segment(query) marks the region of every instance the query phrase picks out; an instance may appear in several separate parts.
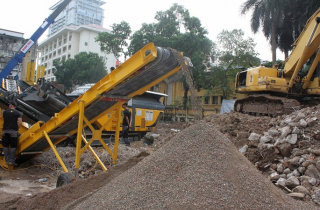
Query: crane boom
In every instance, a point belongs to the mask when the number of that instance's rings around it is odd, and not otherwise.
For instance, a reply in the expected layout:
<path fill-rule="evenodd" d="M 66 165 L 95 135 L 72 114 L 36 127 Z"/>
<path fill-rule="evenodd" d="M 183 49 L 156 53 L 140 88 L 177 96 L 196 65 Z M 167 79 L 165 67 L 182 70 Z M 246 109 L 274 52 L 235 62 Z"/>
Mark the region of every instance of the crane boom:
<path fill-rule="evenodd" d="M 55 11 L 47 18 L 44 21 L 41 25 L 34 33 L 31 37 L 20 49 L 11 59 L 0 73 L 0 77 L 1 81 L 7 77 L 18 63 L 22 63 L 23 58 L 31 47 L 36 43 L 39 38 L 54 21 L 55 19 L 61 12 L 71 1 L 72 0 L 64 0 L 64 1 L 60 3 Z"/>

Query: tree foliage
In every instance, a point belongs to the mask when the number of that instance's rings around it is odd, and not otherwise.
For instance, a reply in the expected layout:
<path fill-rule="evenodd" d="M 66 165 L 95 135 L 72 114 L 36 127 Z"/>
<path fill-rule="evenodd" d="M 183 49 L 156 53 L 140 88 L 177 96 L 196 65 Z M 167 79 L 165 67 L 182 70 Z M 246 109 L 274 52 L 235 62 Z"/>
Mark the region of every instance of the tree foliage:
<path fill-rule="evenodd" d="M 126 61 L 126 58 L 129 54 L 127 50 L 128 44 L 128 40 L 130 36 L 132 31 L 130 26 L 127 22 L 123 21 L 119 24 L 114 24 L 111 26 L 112 30 L 111 33 L 107 32 L 103 32 L 99 33 L 97 38 L 94 40 L 99 43 L 101 50 L 105 52 L 107 54 L 113 54 L 118 60 L 121 55 L 123 55 Z"/>
<path fill-rule="evenodd" d="M 256 66 L 260 64 L 260 60 L 257 58 L 258 54 L 255 50 L 255 44 L 252 38 L 244 39 L 244 32 L 240 29 L 235 29 L 231 31 L 224 30 L 218 34 L 218 50 L 216 50 L 215 60 L 213 60 L 213 66 L 209 70 L 207 74 L 211 82 L 210 87 L 206 87 L 207 90 L 222 92 L 224 98 L 229 98 L 233 92 L 233 90 L 230 86 L 230 83 L 234 83 L 235 75 L 240 71 L 245 69 L 249 67 Z"/>
<path fill-rule="evenodd" d="M 65 85 L 66 89 L 71 90 L 74 85 L 90 83 L 95 83 L 105 76 L 106 72 L 103 61 L 97 53 L 88 52 L 83 52 L 76 54 L 74 59 L 63 60 L 61 61 L 55 60 L 53 64 L 55 67 L 53 72 L 58 82 Z"/>
<path fill-rule="evenodd" d="M 205 84 L 205 76 L 204 71 L 207 67 L 205 65 L 212 53 L 214 43 L 210 39 L 206 37 L 208 33 L 206 29 L 202 27 L 201 21 L 198 18 L 190 16 L 189 11 L 182 6 L 175 3 L 172 7 L 165 11 L 158 11 L 155 16 L 156 21 L 158 22 L 150 24 L 144 23 L 141 28 L 133 34 L 129 48 L 130 53 L 132 54 L 148 43 L 152 42 L 159 46 L 166 47 L 170 47 L 182 52 L 191 59 L 194 66 L 192 69 L 195 84 L 198 89 L 202 88 Z M 186 102 L 187 95 L 189 88 L 184 77 L 183 81 L 185 90 L 184 97 Z"/>
<path fill-rule="evenodd" d="M 285 57 L 288 57 L 288 52 L 292 49 L 292 45 L 295 39 L 297 39 L 299 35 L 303 29 L 306 22 L 309 18 L 320 6 L 320 0 L 307 0 L 303 1 L 299 0 L 283 0 L 279 1 L 273 0 L 247 0 L 244 4 L 243 2 L 241 13 L 244 14 L 251 10 L 253 10 L 251 18 L 251 28 L 255 34 L 261 27 L 263 33 L 266 38 L 270 40 L 271 47 L 272 51 L 272 60 L 274 64 L 276 61 L 276 49 L 278 48 L 285 53 Z"/>

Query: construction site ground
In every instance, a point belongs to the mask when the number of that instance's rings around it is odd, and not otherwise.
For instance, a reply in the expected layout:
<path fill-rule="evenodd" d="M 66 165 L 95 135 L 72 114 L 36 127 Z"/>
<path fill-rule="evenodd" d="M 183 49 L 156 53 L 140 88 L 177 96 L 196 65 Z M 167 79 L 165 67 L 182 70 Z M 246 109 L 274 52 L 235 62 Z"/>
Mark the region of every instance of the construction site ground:
<path fill-rule="evenodd" d="M 72 180 L 70 184 L 59 188 L 55 187 L 57 178 L 62 169 L 51 150 L 27 162 L 11 171 L 0 170 L 0 209 L 7 209 L 320 209 L 317 190 L 320 183 L 320 174 L 310 173 L 312 163 L 317 169 L 320 152 L 319 106 L 298 111 L 290 115 L 273 118 L 264 116 L 258 117 L 232 112 L 221 115 L 212 115 L 196 122 L 159 122 L 154 132 L 147 134 L 155 136 L 155 142 L 151 145 L 147 145 L 142 141 L 132 142 L 129 148 L 120 143 L 119 148 L 118 165 L 112 165 L 112 161 L 107 152 L 101 147 L 94 148 L 98 155 L 107 167 L 107 172 L 103 172 L 91 154 L 87 152 L 81 156 L 80 178 Z M 68 146 L 57 148 L 68 169 L 73 173 L 75 154 L 75 147 Z M 297 141 L 285 147 L 292 139 L 294 127 L 300 128 Z M 290 181 L 295 177 L 300 183 L 295 185 L 290 182 L 282 185 L 279 181 L 280 177 Z M 304 159 L 299 165 L 290 161 L 298 156 L 299 160 Z M 284 155 L 283 147 L 290 151 L 289 155 Z M 307 122 L 306 126 L 299 124 L 303 118 Z M 269 130 L 278 130 L 279 136 L 275 135 Z M 286 126 L 292 128 L 290 132 L 284 131 Z M 264 137 L 269 137 L 269 141 L 260 141 Z M 284 173 L 281 167 L 288 169 L 289 173 Z M 309 181 L 304 185 L 304 178 L 309 177 Z M 317 181 L 309 185 L 313 177 Z M 39 182 L 43 178 L 47 178 L 46 182 Z M 300 171 L 303 163 L 306 169 Z M 295 173 L 299 168 L 300 174 Z M 297 121 L 296 116 L 301 116 Z"/>

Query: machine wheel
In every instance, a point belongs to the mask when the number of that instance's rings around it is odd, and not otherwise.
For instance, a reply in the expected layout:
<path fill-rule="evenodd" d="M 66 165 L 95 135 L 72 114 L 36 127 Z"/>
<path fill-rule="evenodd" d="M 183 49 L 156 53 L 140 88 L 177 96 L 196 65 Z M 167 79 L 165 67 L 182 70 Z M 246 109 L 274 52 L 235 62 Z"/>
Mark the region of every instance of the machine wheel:
<path fill-rule="evenodd" d="M 70 183 L 70 174 L 66 173 L 63 173 L 59 175 L 56 185 L 56 188 L 66 185 Z"/>

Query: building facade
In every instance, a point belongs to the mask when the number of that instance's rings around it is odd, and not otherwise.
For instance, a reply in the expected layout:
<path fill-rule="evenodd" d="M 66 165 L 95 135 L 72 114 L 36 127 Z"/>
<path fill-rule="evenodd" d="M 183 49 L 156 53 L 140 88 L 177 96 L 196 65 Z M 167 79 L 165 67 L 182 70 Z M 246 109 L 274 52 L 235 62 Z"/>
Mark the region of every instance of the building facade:
<path fill-rule="evenodd" d="M 0 71 L 2 71 L 7 64 L 12 58 L 20 49 L 23 46 L 26 41 L 24 38 L 24 33 L 12 31 L 4 29 L 0 29 Z M 25 80 L 26 76 L 28 62 L 35 62 L 36 58 L 36 52 L 35 54 L 37 44 L 36 44 L 31 48 L 30 48 L 23 59 L 22 63 L 15 66 L 10 73 L 13 77 L 14 76 L 18 75 L 19 79 Z"/>
<path fill-rule="evenodd" d="M 55 22 L 49 27 L 49 31 L 48 36 L 52 35 L 64 27 L 73 25 L 77 26 L 84 25 L 89 25 L 93 24 L 96 25 L 103 26 L 104 11 L 101 7 L 105 2 L 101 0 L 72 0 L 67 6 L 59 15 L 55 20 Z M 55 10 L 58 5 L 62 2 L 60 1 L 54 5 L 49 9 Z"/>
<path fill-rule="evenodd" d="M 23 39 L 24 34 L 20 32 L 17 32 L 4 29 L 0 29 L 0 68 L 1 72 L 2 70 L 15 54 L 17 53 L 24 43 L 24 37 Z M 17 65 L 11 72 L 13 76 L 18 74 L 22 69 L 21 65 Z"/>
<path fill-rule="evenodd" d="M 57 59 L 60 61 L 63 59 L 68 60 L 66 59 L 74 58 L 75 55 L 81 52 L 90 52 L 97 53 L 103 59 L 105 63 L 106 71 L 112 67 L 114 67 L 116 63 L 116 58 L 112 54 L 107 55 L 100 50 L 100 46 L 95 40 L 99 32 L 110 32 L 110 30 L 104 28 L 96 25 L 84 25 L 80 26 L 69 26 L 65 27 L 39 44 L 38 48 L 39 56 L 39 65 L 45 66 L 45 79 L 49 81 L 57 81 L 53 73 L 54 66 L 53 65 L 53 61 Z"/>

